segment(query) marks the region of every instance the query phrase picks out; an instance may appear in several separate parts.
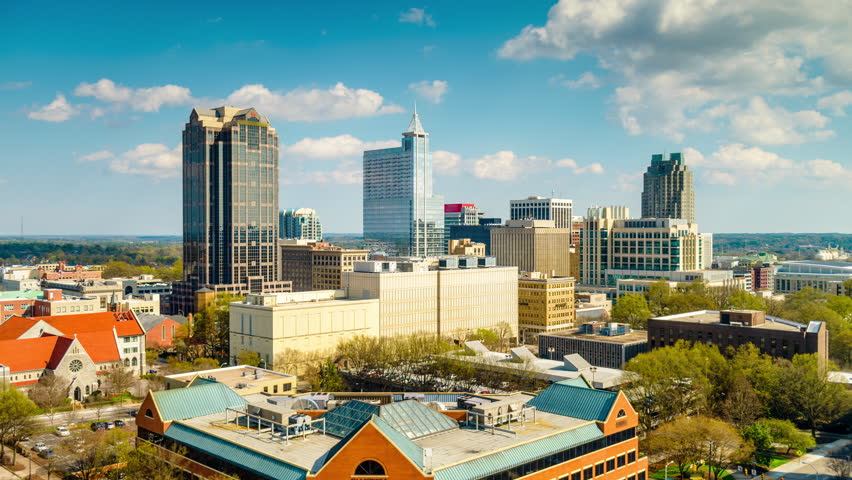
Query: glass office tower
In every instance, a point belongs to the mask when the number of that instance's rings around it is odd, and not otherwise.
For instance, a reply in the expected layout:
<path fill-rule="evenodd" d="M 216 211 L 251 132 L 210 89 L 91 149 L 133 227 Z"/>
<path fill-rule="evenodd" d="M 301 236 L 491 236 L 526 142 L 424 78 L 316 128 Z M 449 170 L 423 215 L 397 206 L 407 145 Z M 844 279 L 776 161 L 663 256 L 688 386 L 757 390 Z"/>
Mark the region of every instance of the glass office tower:
<path fill-rule="evenodd" d="M 689 170 L 681 153 L 672 153 L 667 160 L 662 154 L 652 154 L 652 161 L 644 175 L 644 188 L 642 194 L 642 218 L 661 218 L 684 219 L 692 223 L 695 223 L 695 199 L 693 181 L 693 172 Z"/>
<path fill-rule="evenodd" d="M 444 239 L 443 196 L 433 195 L 431 154 L 429 150 L 428 134 L 424 131 L 416 110 L 407 130 L 403 135 L 401 147 L 366 151 L 363 156 L 363 228 L 366 246 L 373 252 L 383 252 L 390 256 L 431 256 L 444 254 L 446 250 Z"/>

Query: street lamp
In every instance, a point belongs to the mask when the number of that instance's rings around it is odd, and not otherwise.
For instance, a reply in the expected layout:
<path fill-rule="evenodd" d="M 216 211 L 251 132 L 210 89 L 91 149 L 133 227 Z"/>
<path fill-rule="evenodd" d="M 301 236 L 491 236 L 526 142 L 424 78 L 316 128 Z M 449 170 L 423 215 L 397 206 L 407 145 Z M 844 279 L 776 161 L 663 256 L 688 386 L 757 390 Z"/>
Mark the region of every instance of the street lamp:
<path fill-rule="evenodd" d="M 667 471 L 668 466 L 673 463 L 675 462 L 673 461 L 668 461 L 670 462 L 666 463 L 664 470 L 664 480 L 668 480 Z"/>
<path fill-rule="evenodd" d="M 592 366 L 591 365 L 590 370 L 592 374 L 592 387 L 595 388 L 595 376 L 597 369 L 597 367 L 596 366 Z"/>
<path fill-rule="evenodd" d="M 547 349 L 548 355 L 548 359 L 553 360 L 553 355 L 555 351 L 555 348 L 553 347 L 548 347 Z"/>
<path fill-rule="evenodd" d="M 814 465 L 810 463 L 805 461 L 802 461 L 799 463 L 810 466 L 814 471 L 816 475 L 817 479 L 815 480 L 819 480 L 819 474 L 817 470 Z"/>

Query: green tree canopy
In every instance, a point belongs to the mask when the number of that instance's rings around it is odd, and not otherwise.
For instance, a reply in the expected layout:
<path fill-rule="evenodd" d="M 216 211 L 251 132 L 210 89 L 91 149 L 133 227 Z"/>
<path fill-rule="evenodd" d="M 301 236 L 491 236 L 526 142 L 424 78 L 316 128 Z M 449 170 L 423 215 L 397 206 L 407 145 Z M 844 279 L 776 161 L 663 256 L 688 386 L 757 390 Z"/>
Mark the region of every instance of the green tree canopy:
<path fill-rule="evenodd" d="M 617 322 L 630 324 L 634 328 L 643 330 L 647 329 L 647 324 L 652 315 L 644 295 L 638 294 L 626 294 L 619 296 L 616 303 L 612 308 L 612 319 Z"/>

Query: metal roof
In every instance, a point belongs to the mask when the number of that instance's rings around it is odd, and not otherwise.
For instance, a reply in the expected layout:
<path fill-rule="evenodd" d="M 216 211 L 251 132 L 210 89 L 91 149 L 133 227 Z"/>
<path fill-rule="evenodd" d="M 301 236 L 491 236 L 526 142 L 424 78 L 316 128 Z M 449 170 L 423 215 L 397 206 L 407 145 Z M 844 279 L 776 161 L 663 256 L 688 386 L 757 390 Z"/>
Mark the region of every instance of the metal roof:
<path fill-rule="evenodd" d="M 582 375 L 575 378 L 563 380 L 555 383 L 559 384 L 572 386 L 584 388 L 591 388 L 590 384 Z"/>
<path fill-rule="evenodd" d="M 617 397 L 617 393 L 604 390 L 599 390 L 557 383 L 550 386 L 535 397 L 527 404 L 535 407 L 539 410 L 550 413 L 587 420 L 605 421 Z"/>
<path fill-rule="evenodd" d="M 439 468 L 434 471 L 434 480 L 472 480 L 480 478 L 520 465 L 539 459 L 569 448 L 598 439 L 603 437 L 603 433 L 596 424 L 588 424 L 583 426 L 501 451 L 445 468 Z"/>
<path fill-rule="evenodd" d="M 381 418 L 374 416 L 371 421 L 379 430 L 383 432 L 394 445 L 407 457 L 422 470 L 423 468 L 423 449 L 414 443 L 408 438 Z"/>
<path fill-rule="evenodd" d="M 380 410 L 379 406 L 370 404 L 356 400 L 352 400 L 322 415 L 321 418 L 325 419 L 327 433 L 341 438 L 346 437 L 355 430 L 359 429 L 374 415 L 378 415 Z"/>
<path fill-rule="evenodd" d="M 244 399 L 225 385 L 217 382 L 204 385 L 162 391 L 152 393 L 152 397 L 156 404 L 161 415 L 162 422 L 204 416 L 223 412 L 230 407 L 243 407 L 247 404 Z"/>
<path fill-rule="evenodd" d="M 165 437 L 182 444 L 193 450 L 197 450 L 228 463 L 240 466 L 242 468 L 266 478 L 277 480 L 302 480 L 306 478 L 306 470 L 253 450 L 243 447 L 207 433 L 195 429 L 180 423 L 173 423 L 165 433 Z M 182 389 L 177 391 L 199 390 L 201 387 L 194 389 Z"/>

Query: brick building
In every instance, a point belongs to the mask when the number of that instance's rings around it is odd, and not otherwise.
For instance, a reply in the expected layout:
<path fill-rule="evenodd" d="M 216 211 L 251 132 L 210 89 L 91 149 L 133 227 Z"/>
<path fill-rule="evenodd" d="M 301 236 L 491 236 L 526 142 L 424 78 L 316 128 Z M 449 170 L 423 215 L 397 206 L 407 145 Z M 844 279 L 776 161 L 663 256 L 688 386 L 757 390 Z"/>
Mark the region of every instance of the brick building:
<path fill-rule="evenodd" d="M 647 331 L 633 331 L 627 325 L 601 322 L 587 322 L 577 329 L 562 333 L 544 334 L 539 336 L 538 343 L 540 355 L 550 359 L 558 359 L 571 354 L 578 354 L 588 361 L 592 366 L 619 369 L 628 361 L 637 355 L 646 352 L 648 336 Z"/>
<path fill-rule="evenodd" d="M 175 346 L 174 339 L 180 332 L 181 326 L 187 322 L 187 318 L 180 315 L 163 315 L 143 313 L 137 315 L 140 323 L 143 327 L 145 331 L 146 342 L 146 348 L 162 348 L 167 349 Z"/>
<path fill-rule="evenodd" d="M 807 354 L 816 353 L 823 359 L 828 359 L 828 333 L 824 322 L 812 321 L 806 325 L 767 315 L 763 311 L 743 310 L 711 311 L 698 311 L 649 319 L 648 330 L 648 350 L 673 345 L 679 340 L 684 340 L 718 345 L 720 349 L 751 343 L 758 347 L 762 352 L 775 357 L 790 358 L 797 354 Z"/>
<path fill-rule="evenodd" d="M 522 477 L 529 480 L 647 480 L 647 459 L 638 455 L 637 415 L 623 393 L 591 389 L 584 382 L 556 383 L 537 395 L 518 393 L 507 395 L 423 394 L 311 394 L 293 397 L 254 395 L 241 397 L 219 382 L 180 389 L 148 393 L 137 414 L 138 440 L 153 445 L 156 451 L 198 478 L 222 478 L 215 475 L 238 475 L 240 479 L 345 480 L 353 479 L 428 480 L 498 480 Z"/>

